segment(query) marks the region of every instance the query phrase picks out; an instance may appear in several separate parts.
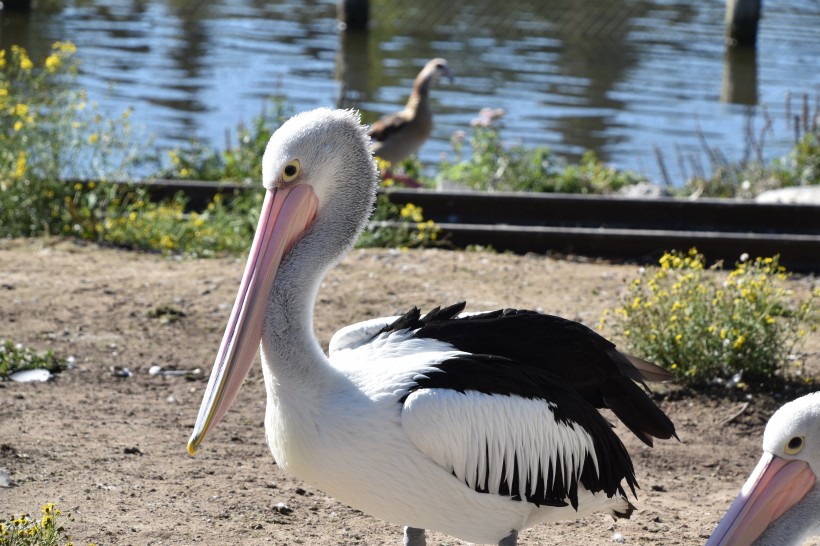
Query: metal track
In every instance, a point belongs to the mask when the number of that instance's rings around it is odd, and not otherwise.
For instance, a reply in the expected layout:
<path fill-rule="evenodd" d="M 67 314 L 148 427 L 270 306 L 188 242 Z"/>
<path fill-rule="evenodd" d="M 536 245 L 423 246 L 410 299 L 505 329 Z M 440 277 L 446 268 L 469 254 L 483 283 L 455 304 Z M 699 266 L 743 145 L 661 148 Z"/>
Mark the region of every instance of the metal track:
<path fill-rule="evenodd" d="M 751 201 L 706 199 L 692 201 L 668 198 L 651 199 L 565 194 L 499 193 L 459 191 L 443 192 L 427 190 L 394 190 L 387 193 L 389 200 L 398 205 L 410 203 L 422 207 L 425 219 L 436 221 L 448 241 L 460 248 L 472 245 L 489 246 L 500 251 L 568 254 L 652 263 L 666 250 L 686 250 L 694 246 L 711 261 L 721 259 L 732 265 L 743 252 L 751 257 L 780 255 L 782 264 L 793 271 L 820 272 L 820 205 L 759 204 Z M 145 184 L 153 196 L 159 199 L 183 190 L 193 209 L 203 208 L 216 192 L 242 191 L 247 187 L 209 182 L 156 180 Z"/>

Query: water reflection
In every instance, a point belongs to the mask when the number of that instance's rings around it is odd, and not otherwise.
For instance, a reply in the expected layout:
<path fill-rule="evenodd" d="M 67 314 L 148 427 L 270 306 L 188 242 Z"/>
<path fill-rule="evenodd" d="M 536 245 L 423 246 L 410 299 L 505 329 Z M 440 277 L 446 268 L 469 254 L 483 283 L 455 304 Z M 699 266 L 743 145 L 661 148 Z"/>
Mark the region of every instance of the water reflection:
<path fill-rule="evenodd" d="M 0 13 L 0 48 L 16 43 L 26 46 L 35 59 L 46 56 L 53 41 L 68 39 L 77 43 L 82 64 L 80 82 L 112 115 L 133 104 L 135 121 L 156 135 L 159 146 L 173 146 L 196 136 L 223 147 L 226 131 L 260 113 L 269 95 L 284 95 L 294 110 L 333 105 L 362 108 L 368 121 L 402 106 L 415 76 L 429 58 L 447 57 L 456 77 L 455 85 L 439 86 L 432 95 L 437 124 L 431 141 L 420 151 L 423 161 L 433 162 L 449 150 L 449 136 L 464 128 L 482 107 L 505 108 L 505 137 L 527 145 L 545 145 L 576 159 L 586 148 L 621 167 L 642 170 L 657 178 L 656 148 L 685 156 L 703 154 L 702 137 L 730 159 L 743 156 L 745 126 L 763 104 L 776 123 L 784 115 L 784 94 L 815 96 L 820 88 L 820 47 L 815 29 L 820 26 L 820 4 L 788 0 L 764 7 L 756 58 L 723 48 L 723 3 L 695 3 L 671 0 L 460 0 L 372 1 L 369 32 L 338 32 L 335 0 L 223 0 L 205 1 L 77 0 L 63 5 L 40 7 L 28 14 Z M 766 142 L 773 155 L 791 143 L 791 131 L 782 130 L 779 149 L 775 137 Z M 672 169 L 673 180 L 683 176 Z"/>

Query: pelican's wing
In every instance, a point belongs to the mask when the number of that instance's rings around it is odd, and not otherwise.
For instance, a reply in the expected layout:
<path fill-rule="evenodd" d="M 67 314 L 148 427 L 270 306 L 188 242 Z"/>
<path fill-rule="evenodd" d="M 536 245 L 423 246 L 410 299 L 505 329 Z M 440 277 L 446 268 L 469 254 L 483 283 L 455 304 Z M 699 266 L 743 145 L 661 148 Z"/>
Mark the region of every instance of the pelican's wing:
<path fill-rule="evenodd" d="M 477 491 L 499 494 L 541 505 L 578 507 L 578 488 L 582 487 L 594 493 L 602 491 L 609 497 L 615 495 L 626 496 L 620 484 L 624 479 L 632 492 L 637 485 L 631 461 L 624 446 L 598 411 L 573 390 L 563 386 L 558 378 L 546 375 L 526 364 L 488 355 L 465 355 L 449 359 L 434 366 L 435 370 L 417 378 L 414 386 L 403 399 L 401 417 L 402 425 L 414 445 L 438 464 Z"/>
<path fill-rule="evenodd" d="M 419 338 L 431 338 L 451 345 L 458 350 L 475 355 L 489 355 L 528 366 L 528 372 L 550 377 L 572 390 L 594 408 L 609 408 L 637 436 L 645 443 L 652 446 L 652 437 L 666 439 L 676 435 L 674 425 L 637 384 L 644 384 L 644 380 L 667 379 L 671 374 L 653 364 L 621 353 L 615 345 L 580 323 L 532 311 L 507 309 L 456 318 L 430 317 L 433 313 L 419 319 L 415 336 Z M 443 314 L 448 308 L 434 313 Z"/>
<path fill-rule="evenodd" d="M 346 326 L 337 331 L 331 338 L 329 345 L 329 354 L 332 355 L 338 351 L 350 349 L 355 349 L 370 341 L 387 326 L 395 322 L 400 316 L 393 316 L 389 317 L 380 317 L 360 322 Z"/>

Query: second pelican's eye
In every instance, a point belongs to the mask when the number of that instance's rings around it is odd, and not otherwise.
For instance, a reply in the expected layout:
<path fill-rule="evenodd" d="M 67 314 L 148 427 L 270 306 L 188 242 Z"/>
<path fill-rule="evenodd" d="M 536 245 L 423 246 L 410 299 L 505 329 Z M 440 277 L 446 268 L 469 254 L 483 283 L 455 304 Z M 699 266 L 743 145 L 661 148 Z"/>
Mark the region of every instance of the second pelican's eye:
<path fill-rule="evenodd" d="M 801 436 L 792 437 L 784 447 L 784 452 L 789 455 L 795 455 L 801 451 L 804 445 L 804 438 Z"/>
<path fill-rule="evenodd" d="M 292 160 L 286 164 L 282 172 L 282 178 L 284 182 L 289 182 L 296 178 L 300 173 L 301 169 L 299 160 Z"/>

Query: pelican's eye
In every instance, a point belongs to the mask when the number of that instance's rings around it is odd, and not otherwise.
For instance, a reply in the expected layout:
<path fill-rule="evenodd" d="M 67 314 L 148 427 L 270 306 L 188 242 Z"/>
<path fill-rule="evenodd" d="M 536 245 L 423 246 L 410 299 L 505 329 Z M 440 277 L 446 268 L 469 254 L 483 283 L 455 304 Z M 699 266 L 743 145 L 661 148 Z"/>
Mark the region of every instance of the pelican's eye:
<path fill-rule="evenodd" d="M 300 162 L 295 159 L 287 163 L 282 172 L 282 178 L 284 182 L 290 182 L 296 178 L 300 174 L 301 170 Z"/>
<path fill-rule="evenodd" d="M 789 455 L 795 455 L 799 453 L 804 447 L 804 437 L 800 436 L 792 437 L 784 447 L 784 452 Z"/>

